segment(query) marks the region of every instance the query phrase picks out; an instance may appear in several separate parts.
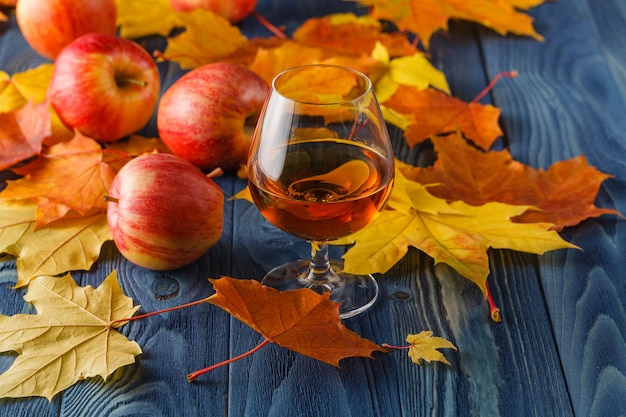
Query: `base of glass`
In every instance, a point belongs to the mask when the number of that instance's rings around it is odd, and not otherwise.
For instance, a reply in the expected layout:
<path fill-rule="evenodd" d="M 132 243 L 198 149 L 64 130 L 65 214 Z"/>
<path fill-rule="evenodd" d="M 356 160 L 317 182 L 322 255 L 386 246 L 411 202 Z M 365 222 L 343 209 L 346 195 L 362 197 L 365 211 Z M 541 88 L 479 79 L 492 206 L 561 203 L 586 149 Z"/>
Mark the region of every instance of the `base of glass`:
<path fill-rule="evenodd" d="M 305 288 L 309 288 L 320 294 L 329 292 L 331 301 L 339 303 L 340 318 L 344 319 L 355 316 L 363 312 L 373 305 L 378 296 L 378 284 L 372 275 L 357 275 L 341 272 L 343 268 L 343 261 L 330 260 L 331 268 L 336 272 L 333 281 L 323 280 L 314 280 L 309 278 L 309 272 L 310 260 L 303 259 L 287 263 L 277 267 L 267 273 L 263 279 L 262 284 L 281 291 Z"/>

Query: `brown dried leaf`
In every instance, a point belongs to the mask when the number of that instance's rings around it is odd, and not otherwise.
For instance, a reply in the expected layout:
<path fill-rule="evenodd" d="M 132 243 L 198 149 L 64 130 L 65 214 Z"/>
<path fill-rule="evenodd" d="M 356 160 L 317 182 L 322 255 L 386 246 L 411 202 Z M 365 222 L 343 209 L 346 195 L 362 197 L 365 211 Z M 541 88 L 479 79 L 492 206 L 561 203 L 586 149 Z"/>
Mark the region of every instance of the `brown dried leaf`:
<path fill-rule="evenodd" d="M 248 325 L 272 342 L 291 350 L 338 367 L 339 361 L 345 357 L 359 356 L 371 358 L 374 351 L 386 352 L 383 348 L 343 326 L 339 316 L 339 304 L 329 301 L 329 294 L 320 295 L 309 289 L 286 291 L 280 291 L 264 286 L 253 280 L 242 280 L 226 277 L 212 281 L 217 293 L 208 300 Z"/>

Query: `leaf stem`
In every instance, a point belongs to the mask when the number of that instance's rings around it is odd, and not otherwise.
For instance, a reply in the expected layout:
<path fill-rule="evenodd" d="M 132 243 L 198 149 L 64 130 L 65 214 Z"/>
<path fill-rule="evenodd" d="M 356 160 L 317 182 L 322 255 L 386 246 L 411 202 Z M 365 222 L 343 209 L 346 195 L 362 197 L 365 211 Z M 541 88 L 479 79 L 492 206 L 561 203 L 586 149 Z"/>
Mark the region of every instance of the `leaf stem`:
<path fill-rule="evenodd" d="M 259 350 L 266 345 L 270 343 L 270 339 L 264 339 L 262 342 L 252 349 L 244 353 L 233 358 L 228 359 L 208 367 L 198 370 L 187 375 L 188 382 L 192 382 L 198 377 L 202 375 L 218 368 L 234 362 L 244 358 L 254 353 Z"/>
<path fill-rule="evenodd" d="M 364 120 L 359 123 L 355 117 L 355 119 L 353 125 L 348 138 L 346 139 L 350 141 L 355 139 L 354 138 L 358 132 L 366 126 L 369 121 L 369 119 Z"/>
<path fill-rule="evenodd" d="M 161 314 L 167 312 L 178 310 L 207 302 L 209 302 L 214 297 L 213 295 L 206 298 L 180 305 L 168 308 L 147 313 L 126 318 L 119 319 L 111 321 L 109 324 L 111 327 L 115 327 L 114 325 L 118 323 L 122 323 L 124 324 L 131 321 L 134 321 Z"/>
<path fill-rule="evenodd" d="M 252 12 L 253 15 L 262 25 L 276 36 L 281 39 L 287 39 L 287 38 L 286 34 L 270 22 L 259 13 L 255 11 Z"/>
<path fill-rule="evenodd" d="M 488 281 L 484 284 L 486 285 L 487 296 L 488 305 L 489 303 L 490 313 L 491 319 L 496 323 L 498 323 L 502 321 L 500 312 L 500 308 L 496 305 L 491 292 L 489 288 Z"/>
<path fill-rule="evenodd" d="M 406 345 L 402 346 L 390 345 L 386 343 L 383 343 L 381 346 L 384 348 L 400 350 L 410 349 L 413 346 L 411 345 Z"/>
<path fill-rule="evenodd" d="M 490 92 L 501 78 L 506 77 L 510 78 L 514 78 L 518 76 L 517 69 L 512 71 L 503 71 L 497 74 L 488 85 L 488 86 L 479 93 L 471 102 L 475 103 L 482 99 L 486 95 Z"/>

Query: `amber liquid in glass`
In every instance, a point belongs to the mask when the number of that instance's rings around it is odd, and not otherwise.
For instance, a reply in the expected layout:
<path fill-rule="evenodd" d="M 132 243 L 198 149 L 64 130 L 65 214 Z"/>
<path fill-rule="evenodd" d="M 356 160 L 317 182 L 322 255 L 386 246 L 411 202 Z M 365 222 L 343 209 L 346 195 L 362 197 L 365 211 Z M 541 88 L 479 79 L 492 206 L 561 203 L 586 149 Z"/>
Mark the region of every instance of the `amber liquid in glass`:
<path fill-rule="evenodd" d="M 316 140 L 295 142 L 276 152 L 277 157 L 270 162 L 264 161 L 264 171 L 257 163 L 250 166 L 249 187 L 253 198 L 261 213 L 272 223 L 286 232 L 305 239 L 318 241 L 331 240 L 346 236 L 365 227 L 383 208 L 392 188 L 393 164 L 373 149 L 369 148 L 358 142 L 336 139 Z"/>

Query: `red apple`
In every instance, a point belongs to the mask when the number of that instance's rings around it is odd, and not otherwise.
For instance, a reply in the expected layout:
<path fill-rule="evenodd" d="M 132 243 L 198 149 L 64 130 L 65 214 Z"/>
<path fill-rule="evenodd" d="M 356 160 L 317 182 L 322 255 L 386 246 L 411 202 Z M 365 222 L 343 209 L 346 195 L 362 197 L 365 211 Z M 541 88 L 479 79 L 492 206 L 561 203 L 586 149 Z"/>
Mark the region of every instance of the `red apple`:
<path fill-rule="evenodd" d="M 130 40 L 106 34 L 92 33 L 79 37 L 64 48 L 55 60 L 55 68 L 48 93 L 52 105 L 58 114 L 63 123 L 100 142 L 111 142 L 131 134 L 145 126 L 154 113 L 160 92 L 160 78 L 156 64 L 151 56 L 141 46 Z"/>
<path fill-rule="evenodd" d="M 224 17 L 233 23 L 238 22 L 242 20 L 253 12 L 257 4 L 257 0 L 170 0 L 170 4 L 175 11 L 186 12 L 201 8 L 209 10 Z"/>
<path fill-rule="evenodd" d="M 197 68 L 187 73 L 171 85 L 161 98 L 157 112 L 157 126 L 160 137 L 172 152 L 204 170 L 211 170 L 219 167 L 225 171 L 235 170 L 246 161 L 252 135 L 259 114 L 269 90 L 268 84 L 258 75 L 245 67 L 228 63 L 212 63 Z"/>
<path fill-rule="evenodd" d="M 18 0 L 16 7 L 16 17 L 18 25 L 25 39 L 35 51 L 50 59 L 54 59 L 65 46 L 75 39 L 87 33 L 96 32 L 113 35 L 116 31 L 116 5 L 114 0 Z"/>
<path fill-rule="evenodd" d="M 223 227 L 223 193 L 219 186 L 196 167 L 180 158 L 170 154 L 146 154 L 135 159 L 123 166 L 116 176 L 109 191 L 107 215 L 108 224 L 115 244 L 122 255 L 131 262 L 142 267 L 155 270 L 170 270 L 184 266 L 199 258 L 220 239 Z"/>

